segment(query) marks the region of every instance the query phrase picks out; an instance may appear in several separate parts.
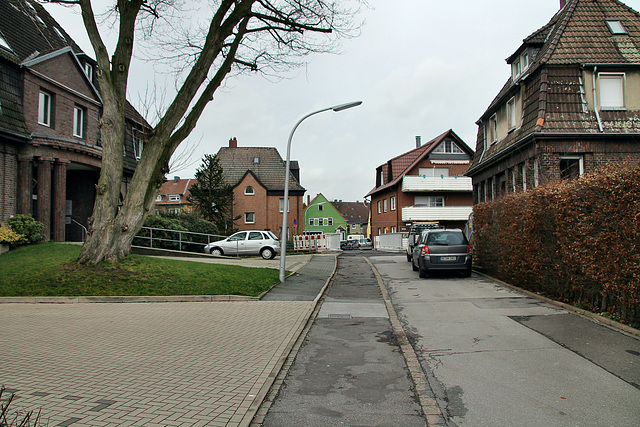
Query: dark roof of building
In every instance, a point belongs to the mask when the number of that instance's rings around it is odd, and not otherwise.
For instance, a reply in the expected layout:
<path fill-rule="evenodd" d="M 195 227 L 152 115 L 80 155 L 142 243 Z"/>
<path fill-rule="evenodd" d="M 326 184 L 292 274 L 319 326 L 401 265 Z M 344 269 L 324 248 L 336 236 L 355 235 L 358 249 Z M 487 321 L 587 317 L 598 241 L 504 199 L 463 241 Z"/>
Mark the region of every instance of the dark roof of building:
<path fill-rule="evenodd" d="M 3 47 L 0 41 L 0 55 L 9 60 L 18 64 L 28 59 L 59 50 L 65 47 L 71 47 L 76 54 L 82 53 L 82 51 L 66 32 L 53 18 L 40 3 L 32 0 L 3 0 L 0 4 L 0 16 L 4 17 L 0 21 L 0 36 L 5 41 L 9 48 Z"/>
<path fill-rule="evenodd" d="M 556 13 L 548 23 L 525 39 L 523 45 L 506 61 L 510 62 L 526 47 L 532 47 L 537 53 L 528 69 L 515 81 L 510 77 L 479 120 L 478 146 L 469 172 L 473 173 L 480 165 L 497 158 L 534 133 L 572 133 L 587 134 L 610 133 L 640 133 L 640 111 L 603 111 L 599 113 L 604 129 L 599 128 L 598 119 L 593 110 L 588 108 L 584 95 L 583 68 L 604 67 L 636 67 L 640 65 L 640 14 L 617 0 L 567 0 L 565 6 Z M 484 148 L 484 137 L 482 124 L 523 86 L 525 87 L 523 102 L 523 117 L 521 126 L 510 133 L 503 139 Z M 607 20 L 620 20 L 627 34 L 613 35 L 607 24 Z"/>
<path fill-rule="evenodd" d="M 330 202 L 347 221 L 347 223 L 364 223 L 368 222 L 369 210 L 369 206 L 364 202 L 352 202 L 335 201 Z"/>
<path fill-rule="evenodd" d="M 219 165 L 223 168 L 224 182 L 233 186 L 237 186 L 247 173 L 252 173 L 259 182 L 268 190 L 284 191 L 286 164 L 275 147 L 222 147 L 217 154 Z M 290 161 L 289 191 L 306 191 L 291 172 L 299 169 L 297 161 Z"/>
<path fill-rule="evenodd" d="M 447 138 L 451 138 L 456 141 L 461 149 L 468 151 L 468 155 L 473 153 L 454 131 L 450 129 L 428 142 L 416 148 L 391 159 L 377 168 L 382 170 L 383 178 L 381 185 L 371 190 L 367 195 L 368 196 L 391 187 L 397 185 L 406 173 L 417 165 L 420 161 L 426 157 L 443 141 Z M 389 178 L 389 166 L 391 166 L 392 176 Z"/>

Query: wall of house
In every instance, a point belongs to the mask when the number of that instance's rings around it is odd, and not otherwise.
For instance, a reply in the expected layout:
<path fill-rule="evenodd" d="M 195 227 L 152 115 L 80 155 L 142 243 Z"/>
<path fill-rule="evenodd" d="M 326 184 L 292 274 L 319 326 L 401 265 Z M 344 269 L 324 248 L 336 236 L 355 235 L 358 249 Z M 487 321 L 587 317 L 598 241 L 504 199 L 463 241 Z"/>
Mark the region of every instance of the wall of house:
<path fill-rule="evenodd" d="M 0 222 L 6 223 L 6 220 L 17 213 L 17 194 L 18 172 L 18 164 L 17 160 L 18 152 L 16 145 L 6 142 L 0 140 L 0 192 L 2 195 L 0 198 Z"/>
<path fill-rule="evenodd" d="M 255 178 L 252 174 L 247 174 L 244 178 L 234 189 L 234 217 L 239 215 L 241 216 L 236 222 L 236 227 L 240 230 L 248 230 L 252 229 L 265 230 L 269 229 L 272 231 L 277 230 L 271 227 L 270 222 L 270 216 L 273 216 L 267 207 L 267 191 Z M 244 215 L 247 211 L 255 213 L 255 223 L 246 225 Z M 254 195 L 245 195 L 245 189 L 250 185 L 254 190 Z M 277 229 L 278 230 L 281 226 L 281 222 Z"/>
<path fill-rule="evenodd" d="M 401 207 L 398 203 L 401 195 L 406 195 L 400 191 L 395 187 L 373 195 L 371 200 L 372 226 L 372 236 L 378 236 L 378 235 L 392 232 L 394 226 L 397 233 L 401 225 Z M 392 210 L 390 201 L 391 197 L 396 197 L 396 203 L 395 210 Z M 386 212 L 384 209 L 384 202 L 386 199 L 387 207 Z M 378 202 L 380 202 L 380 213 L 378 210 Z M 413 204 L 413 200 L 411 200 L 411 204 Z"/>

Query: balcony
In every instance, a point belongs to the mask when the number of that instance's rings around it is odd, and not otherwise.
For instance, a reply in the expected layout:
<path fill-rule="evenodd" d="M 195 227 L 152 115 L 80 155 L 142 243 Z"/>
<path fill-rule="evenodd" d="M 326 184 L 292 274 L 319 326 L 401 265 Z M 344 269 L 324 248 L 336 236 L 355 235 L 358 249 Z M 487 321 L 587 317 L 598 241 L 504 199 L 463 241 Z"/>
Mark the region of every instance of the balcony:
<path fill-rule="evenodd" d="M 469 177 L 457 176 L 459 177 L 434 177 L 412 176 L 404 176 L 402 182 L 402 191 L 406 193 L 415 192 L 427 192 L 431 191 L 450 192 L 472 192 L 472 179 Z"/>
<path fill-rule="evenodd" d="M 423 221 L 467 221 L 472 211 L 472 206 L 433 207 L 423 206 L 411 206 L 409 207 L 402 208 L 402 221 L 406 222 Z"/>

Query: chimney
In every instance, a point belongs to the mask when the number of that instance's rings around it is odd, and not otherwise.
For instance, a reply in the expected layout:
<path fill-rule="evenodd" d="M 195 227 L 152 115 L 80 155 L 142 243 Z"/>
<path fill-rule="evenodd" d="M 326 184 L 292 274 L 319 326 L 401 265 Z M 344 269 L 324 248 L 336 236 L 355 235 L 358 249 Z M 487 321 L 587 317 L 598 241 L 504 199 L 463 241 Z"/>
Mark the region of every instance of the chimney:
<path fill-rule="evenodd" d="M 234 137 L 229 140 L 229 147 L 232 148 L 237 148 L 237 141 L 236 137 Z"/>
<path fill-rule="evenodd" d="M 179 183 L 180 179 L 180 177 L 178 176 L 174 176 L 174 184 L 175 184 Z"/>
<path fill-rule="evenodd" d="M 416 143 L 416 148 L 419 148 L 421 145 L 421 136 L 417 136 L 415 137 Z"/>

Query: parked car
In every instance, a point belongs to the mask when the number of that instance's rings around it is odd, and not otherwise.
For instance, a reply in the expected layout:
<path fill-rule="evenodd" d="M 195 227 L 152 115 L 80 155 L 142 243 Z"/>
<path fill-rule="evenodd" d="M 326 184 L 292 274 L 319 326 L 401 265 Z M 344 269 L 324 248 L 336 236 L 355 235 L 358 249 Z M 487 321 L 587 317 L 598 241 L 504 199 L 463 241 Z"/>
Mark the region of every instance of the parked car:
<path fill-rule="evenodd" d="M 210 243 L 204 247 L 204 252 L 219 256 L 224 255 L 240 255 L 244 256 L 253 255 L 259 255 L 266 259 L 270 259 L 274 258 L 276 254 L 280 252 L 280 244 L 278 239 L 271 231 L 249 230 L 238 232 L 222 240 Z"/>
<path fill-rule="evenodd" d="M 408 262 L 412 262 L 412 256 L 413 250 L 419 239 L 423 231 L 427 229 L 440 229 L 442 228 L 438 222 L 422 222 L 411 225 L 410 230 L 408 236 L 408 240 L 406 256 Z"/>
<path fill-rule="evenodd" d="M 373 245 L 370 238 L 362 238 L 360 239 L 355 241 L 354 246 L 355 249 L 367 250 L 371 250 L 373 249 Z"/>
<path fill-rule="evenodd" d="M 414 271 L 419 271 L 419 278 L 425 278 L 432 270 L 457 270 L 462 271 L 465 277 L 470 277 L 472 270 L 472 258 L 471 247 L 464 234 L 461 230 L 431 229 L 433 230 L 424 230 L 413 250 L 412 259 L 412 266 Z"/>

